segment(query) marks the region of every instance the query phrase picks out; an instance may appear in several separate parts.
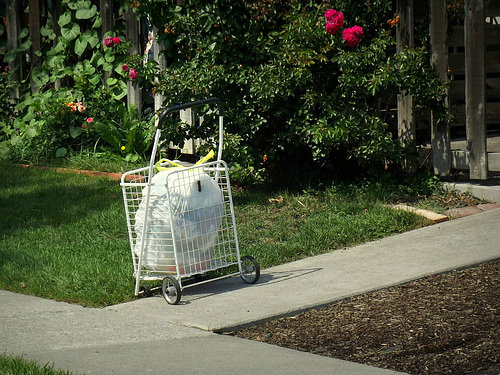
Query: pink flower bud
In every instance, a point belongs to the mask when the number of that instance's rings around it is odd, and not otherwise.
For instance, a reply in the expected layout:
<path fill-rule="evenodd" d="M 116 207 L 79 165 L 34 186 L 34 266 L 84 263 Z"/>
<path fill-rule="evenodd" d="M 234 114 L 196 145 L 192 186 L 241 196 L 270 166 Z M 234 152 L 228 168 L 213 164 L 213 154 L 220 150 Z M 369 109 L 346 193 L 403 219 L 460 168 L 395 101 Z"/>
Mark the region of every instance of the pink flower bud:
<path fill-rule="evenodd" d="M 138 77 L 138 71 L 137 73 L 136 69 L 130 69 L 129 72 L 129 77 L 132 79 L 137 79 Z"/>
<path fill-rule="evenodd" d="M 104 45 L 107 47 L 111 47 L 113 44 L 113 38 L 110 36 L 106 36 L 108 37 L 105 37 L 104 41 Z"/>
<path fill-rule="evenodd" d="M 124 71 L 127 71 L 128 69 L 128 67 L 126 63 L 124 63 L 121 68 L 123 72 Z"/>

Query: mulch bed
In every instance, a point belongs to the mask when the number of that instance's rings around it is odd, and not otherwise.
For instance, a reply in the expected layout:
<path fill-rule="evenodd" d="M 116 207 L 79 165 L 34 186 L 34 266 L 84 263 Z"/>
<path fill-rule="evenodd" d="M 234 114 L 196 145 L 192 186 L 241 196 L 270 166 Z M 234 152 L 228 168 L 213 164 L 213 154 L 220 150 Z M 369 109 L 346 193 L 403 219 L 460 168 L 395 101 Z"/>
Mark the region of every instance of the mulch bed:
<path fill-rule="evenodd" d="M 492 261 L 478 267 L 432 276 L 410 283 L 342 301 L 328 307 L 312 310 L 293 317 L 283 318 L 231 333 L 240 337 L 298 350 L 366 364 L 412 374 L 500 374 L 500 261 Z"/>

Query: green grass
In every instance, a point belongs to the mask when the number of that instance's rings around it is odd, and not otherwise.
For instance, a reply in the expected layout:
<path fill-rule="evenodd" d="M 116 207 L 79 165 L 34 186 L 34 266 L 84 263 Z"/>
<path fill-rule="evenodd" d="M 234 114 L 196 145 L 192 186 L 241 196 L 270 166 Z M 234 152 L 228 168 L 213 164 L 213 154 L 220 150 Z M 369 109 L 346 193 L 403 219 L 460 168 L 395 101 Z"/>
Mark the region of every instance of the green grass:
<path fill-rule="evenodd" d="M 238 233 L 242 252 L 252 254 L 264 268 L 322 253 L 351 246 L 420 227 L 429 224 L 426 220 L 410 212 L 395 210 L 370 196 L 347 191 L 345 184 L 313 194 L 273 194 L 258 192 L 259 198 L 252 199 L 246 198 L 247 203 L 241 203 L 242 195 L 250 193 L 236 194 L 235 201 L 236 221 L 238 225 Z"/>
<path fill-rule="evenodd" d="M 0 288 L 7 290 L 90 306 L 105 306 L 134 299 L 134 277 L 121 191 L 118 181 L 97 177 L 0 164 Z M 410 212 L 392 210 L 384 204 L 408 193 L 402 192 L 400 185 L 366 182 L 358 185 L 335 184 L 326 189 L 299 193 L 273 192 L 252 188 L 235 191 L 233 195 L 241 253 L 254 255 L 263 268 L 357 244 L 413 229 L 428 224 L 424 219 Z"/>
<path fill-rule="evenodd" d="M 12 357 L 4 355 L 0 355 L 0 375 L 71 375 L 71 372 L 65 371 L 58 371 L 54 370 L 53 366 L 47 365 L 41 365 L 34 361 L 29 361 L 24 359 L 20 357 Z"/>
<path fill-rule="evenodd" d="M 0 222 L 0 288 L 90 306 L 101 306 L 129 300 L 133 281 L 130 276 L 133 272 L 127 235 L 124 212 L 119 183 L 106 178 L 95 178 L 76 174 L 17 167 L 3 164 L 0 173 L 0 205 L 1 209 Z"/>

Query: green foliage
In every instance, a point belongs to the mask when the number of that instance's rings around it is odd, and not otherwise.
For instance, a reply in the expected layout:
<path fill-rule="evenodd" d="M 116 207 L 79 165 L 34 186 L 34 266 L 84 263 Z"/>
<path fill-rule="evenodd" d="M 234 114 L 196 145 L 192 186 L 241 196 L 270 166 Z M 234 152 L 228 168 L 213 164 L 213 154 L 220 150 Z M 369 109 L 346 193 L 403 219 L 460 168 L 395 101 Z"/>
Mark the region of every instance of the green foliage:
<path fill-rule="evenodd" d="M 21 357 L 17 357 L 7 356 L 5 353 L 0 356 L 0 374 L 5 375 L 71 375 L 71 371 L 55 370 L 53 366 L 48 364 L 42 365 L 34 361 L 30 361 L 25 359 Z"/>
<path fill-rule="evenodd" d="M 42 38 L 42 50 L 36 53 L 42 58 L 42 64 L 34 69 L 23 83 L 25 91 L 16 108 L 17 114 L 1 124 L 2 150 L 7 150 L 12 160 L 29 162 L 46 161 L 56 157 L 62 157 L 87 150 L 113 150 L 116 155 L 122 155 L 129 160 L 136 160 L 143 156 L 150 144 L 151 133 L 146 134 L 146 130 L 150 130 L 149 121 L 143 122 L 139 113 L 128 112 L 123 114 L 123 99 L 127 93 L 127 83 L 130 79 L 128 71 L 122 68 L 129 58 L 130 44 L 114 32 L 105 34 L 103 40 L 100 39 L 102 20 L 95 4 L 88 0 L 64 0 L 61 5 L 62 13 L 58 19 L 48 18 L 47 23 L 40 30 Z M 122 152 L 121 145 L 106 142 L 108 132 L 103 131 L 104 137 L 96 129 L 116 127 L 118 132 L 133 132 L 124 136 L 130 140 L 123 144 L 127 146 L 126 154 Z M 9 51 L 4 57 L 4 61 L 10 61 L 22 50 Z M 38 89 L 33 95 L 27 87 L 30 76 Z M 54 30 L 56 24 L 60 27 L 61 35 L 57 36 Z M 19 37 L 20 41 L 28 35 L 24 29 Z M 154 64 L 151 64 L 150 72 L 154 70 Z M 113 40 L 106 44 L 106 38 Z M 70 103 L 79 104 L 73 108 Z"/>
<path fill-rule="evenodd" d="M 105 84 L 111 88 L 110 92 L 114 99 L 122 99 L 126 94 L 126 82 L 128 78 L 125 72 L 120 69 L 125 62 L 131 45 L 123 41 L 124 37 L 120 38 L 120 42 L 106 46 L 100 38 L 102 21 L 95 4 L 92 4 L 90 0 L 64 0 L 62 6 L 62 13 L 58 20 L 49 19 L 46 26 L 41 27 L 41 32 L 43 45 L 41 54 L 44 58 L 43 64 L 32 72 L 32 77 L 38 87 L 42 90 L 46 87 L 51 87 L 58 80 L 61 85 L 83 91 L 95 89 Z M 56 22 L 62 33 L 57 38 L 53 28 Z M 114 76 L 112 80 L 105 78 L 105 72 Z M 104 37 L 108 36 L 119 37 L 114 33 L 107 33 Z"/>
<path fill-rule="evenodd" d="M 114 151 L 118 151 L 125 155 L 125 161 L 135 162 L 149 150 L 153 142 L 154 134 L 154 123 L 153 118 L 143 121 L 139 118 L 134 103 L 127 109 L 124 103 L 120 103 L 118 107 L 118 116 L 117 121 L 96 121 L 93 127 L 97 134 L 111 146 Z"/>
<path fill-rule="evenodd" d="M 257 168 L 302 162 L 293 158 L 299 154 L 304 162 L 333 160 L 337 164 L 345 164 L 345 158 L 354 158 L 359 165 L 384 167 L 386 160 L 399 161 L 404 151 L 396 140 L 394 123 L 385 110 L 401 90 L 407 90 L 413 94 L 418 105 L 443 112 L 443 88 L 429 67 L 426 48 L 404 48 L 400 55 L 395 55 L 395 41 L 386 19 L 392 18 L 390 1 L 378 0 L 369 4 L 365 2 L 338 1 L 331 5 L 326 2 L 284 1 L 241 2 L 215 1 L 209 4 L 202 1 L 192 1 L 181 7 L 172 5 L 166 6 L 156 15 L 166 25 L 165 34 L 161 36 L 167 46 L 176 45 L 175 53 L 167 56 L 175 61 L 160 78 L 159 89 L 165 92 L 170 105 L 215 95 L 225 102 L 229 133 L 238 135 L 247 155 L 247 161 Z M 346 26 L 361 25 L 365 31 L 359 46 L 347 47 L 340 33 L 332 36 L 325 31 L 324 11 L 334 7 L 344 13 Z M 156 6 L 157 1 L 141 2 L 145 8 Z M 265 154 L 268 164 L 263 161 Z"/>
<path fill-rule="evenodd" d="M 18 86 L 11 77 L 12 73 L 7 66 L 0 74 L 0 84 L 3 89 L 0 92 L 0 159 L 8 159 L 10 152 L 9 143 L 8 141 L 15 131 L 11 126 L 11 124 L 14 120 L 15 116 L 15 102 L 12 98 L 12 91 Z"/>
<path fill-rule="evenodd" d="M 165 47 L 164 53 L 169 64 L 167 69 L 159 71 L 155 61 L 144 62 L 143 56 L 129 56 L 130 44 L 126 42 L 118 22 L 113 31 L 100 38 L 102 21 L 94 1 L 87 0 L 63 0 L 60 19 L 50 19 L 42 28 L 42 65 L 31 73 L 39 89 L 37 94 L 24 96 L 19 119 L 7 132 L 18 154 L 23 154 L 25 147 L 38 147 L 46 155 L 90 147 L 115 153 L 131 160 L 146 154 L 150 135 L 149 123 L 123 109 L 120 101 L 125 97 L 128 82 L 166 95 L 165 107 L 214 96 L 219 97 L 225 105 L 225 129 L 228 137 L 227 154 L 234 170 L 243 179 L 262 179 L 264 171 L 287 178 L 290 173 L 301 174 L 307 169 L 318 170 L 319 165 L 334 165 L 339 169 L 381 169 L 390 161 L 396 164 L 406 152 L 397 139 L 395 120 L 388 109 L 393 107 L 398 93 L 406 90 L 413 95 L 418 109 L 433 109 L 437 124 L 446 121 L 443 100 L 446 91 L 429 66 L 425 34 L 417 47 L 405 47 L 396 55 L 394 27 L 397 22 L 386 22 L 394 17 L 391 0 L 359 1 L 340 0 L 333 2 L 314 0 L 213 1 L 195 0 L 182 3 L 150 0 L 123 3 L 120 11 L 131 8 L 139 17 L 148 15 L 151 24 L 159 29 L 158 39 Z M 95 125 L 84 131 L 75 124 L 61 128 L 61 115 L 50 121 L 46 117 L 65 100 L 83 101 L 92 113 Z M 203 127 L 184 126 L 170 120 L 165 128 L 165 139 L 179 145 L 189 138 L 209 139 L 216 133 L 217 121 L 207 118 Z M 345 25 L 336 35 L 330 35 L 326 30 L 325 11 L 333 8 L 343 13 Z M 357 46 L 348 46 L 342 35 L 343 30 L 356 25 L 363 27 L 363 37 Z M 10 51 L 3 57 L 8 61 L 25 47 L 17 51 Z M 22 140 L 42 137 L 43 141 L 28 144 Z M 61 36 L 56 36 L 53 25 L 61 27 Z M 28 42 L 24 29 L 19 40 Z M 72 99 L 66 94 L 71 86 Z M 64 88 L 53 91 L 53 85 Z"/>

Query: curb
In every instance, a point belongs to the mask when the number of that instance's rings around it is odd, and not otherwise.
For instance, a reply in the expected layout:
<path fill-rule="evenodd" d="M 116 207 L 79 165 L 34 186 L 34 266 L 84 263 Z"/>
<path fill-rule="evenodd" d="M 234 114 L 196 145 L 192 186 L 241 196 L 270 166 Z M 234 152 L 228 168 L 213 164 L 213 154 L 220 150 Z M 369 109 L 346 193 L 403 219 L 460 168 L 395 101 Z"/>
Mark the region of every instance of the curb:
<path fill-rule="evenodd" d="M 93 177 L 107 177 L 113 180 L 121 180 L 122 175 L 121 173 L 105 172 L 95 171 L 83 170 L 79 170 L 64 168 L 53 167 L 39 166 L 35 166 L 24 164 L 19 164 L 20 167 L 27 168 L 32 168 L 44 170 L 53 170 L 58 172 L 69 173 L 84 174 Z M 129 176 L 132 177 L 134 176 Z"/>
<path fill-rule="evenodd" d="M 434 223 L 434 224 L 439 223 L 450 220 L 450 217 L 446 215 L 439 214 L 429 210 L 423 209 L 419 209 L 403 204 L 398 204 L 396 205 L 392 205 L 391 207 L 396 209 L 408 211 L 413 212 L 417 214 L 426 218 Z"/>

